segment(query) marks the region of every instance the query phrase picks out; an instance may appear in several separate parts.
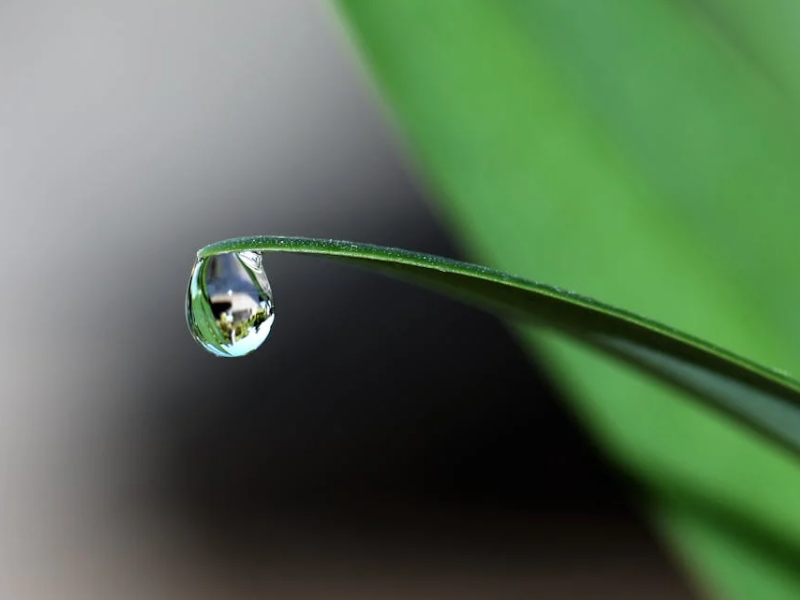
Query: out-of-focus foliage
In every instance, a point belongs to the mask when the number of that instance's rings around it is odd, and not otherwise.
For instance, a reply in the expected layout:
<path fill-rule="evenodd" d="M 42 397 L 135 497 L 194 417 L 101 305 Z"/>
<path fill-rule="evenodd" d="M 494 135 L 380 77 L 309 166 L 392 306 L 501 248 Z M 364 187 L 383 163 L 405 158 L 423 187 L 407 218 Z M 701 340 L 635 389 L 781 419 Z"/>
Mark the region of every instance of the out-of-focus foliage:
<path fill-rule="evenodd" d="M 795 275 L 800 245 L 795 229 L 800 210 L 800 127 L 796 100 L 800 95 L 799 5 L 783 0 L 609 0 L 602 2 L 566 2 L 558 0 L 339 0 L 339 5 L 399 123 L 412 152 L 454 230 L 477 258 L 500 269 L 575 289 L 676 326 L 764 363 L 791 369 L 800 363 L 800 281 Z M 543 352 L 585 423 L 615 459 L 639 476 L 655 493 L 654 519 L 685 556 L 702 584 L 726 598 L 748 599 L 800 598 L 800 510 L 800 463 L 733 424 L 669 391 L 563 340 L 524 332 L 525 339 Z"/>

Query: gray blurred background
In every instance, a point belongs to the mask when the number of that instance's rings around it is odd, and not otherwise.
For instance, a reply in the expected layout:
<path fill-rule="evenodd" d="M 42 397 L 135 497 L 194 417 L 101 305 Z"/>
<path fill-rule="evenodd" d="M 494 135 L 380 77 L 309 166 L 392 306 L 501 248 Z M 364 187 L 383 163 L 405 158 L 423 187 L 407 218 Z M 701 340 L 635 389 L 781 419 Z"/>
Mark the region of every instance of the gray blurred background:
<path fill-rule="evenodd" d="M 606 465 L 580 434 L 541 374 L 535 372 L 501 324 L 488 316 L 396 282 L 316 259 L 273 255 L 265 259 L 276 299 L 276 322 L 266 347 L 246 360 L 215 360 L 191 340 L 182 315 L 186 282 L 196 248 L 224 237 L 263 233 L 345 238 L 460 256 L 433 215 L 329 4 L 312 0 L 198 2 L 5 0 L 0 6 L 0 242 L 5 261 L 1 306 L 5 332 L 0 346 L 0 598 L 499 598 L 693 598 L 668 557 L 646 530 L 632 503 L 633 488 Z"/>

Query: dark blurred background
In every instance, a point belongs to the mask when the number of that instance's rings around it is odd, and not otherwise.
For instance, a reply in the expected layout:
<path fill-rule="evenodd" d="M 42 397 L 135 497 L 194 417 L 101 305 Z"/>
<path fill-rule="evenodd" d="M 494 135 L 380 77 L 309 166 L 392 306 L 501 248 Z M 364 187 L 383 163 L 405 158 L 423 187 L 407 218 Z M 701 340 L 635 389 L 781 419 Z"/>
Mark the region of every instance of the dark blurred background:
<path fill-rule="evenodd" d="M 9 264 L 2 282 L 5 333 L 0 349 L 0 596 L 11 598 L 500 598 L 690 598 L 694 596 L 637 513 L 637 490 L 602 460 L 549 386 L 497 319 L 419 289 L 323 260 L 278 255 L 265 258 L 276 299 L 276 322 L 266 347 L 245 360 L 215 360 L 190 339 L 183 316 L 184 293 L 195 250 L 224 237 L 261 233 L 345 238 L 462 257 L 429 205 L 329 5 L 315 0 L 46 2 L 31 0 L 0 5 L 0 245 Z"/>

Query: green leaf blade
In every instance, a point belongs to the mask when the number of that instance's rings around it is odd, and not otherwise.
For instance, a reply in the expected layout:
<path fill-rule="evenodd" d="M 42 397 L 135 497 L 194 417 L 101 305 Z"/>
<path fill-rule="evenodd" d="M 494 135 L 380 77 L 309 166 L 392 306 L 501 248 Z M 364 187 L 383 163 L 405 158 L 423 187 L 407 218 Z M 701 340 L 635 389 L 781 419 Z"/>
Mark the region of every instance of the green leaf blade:
<path fill-rule="evenodd" d="M 800 384 L 783 373 L 764 367 L 709 343 L 649 319 L 558 287 L 535 282 L 482 266 L 406 250 L 344 241 L 289 237 L 259 236 L 226 240 L 206 246 L 198 252 L 198 259 L 224 253 L 250 251 L 313 254 L 357 264 L 436 289 L 481 306 L 554 329 L 688 392 L 737 418 L 759 432 L 800 454 Z"/>
<path fill-rule="evenodd" d="M 776 76 L 796 77 L 796 60 L 765 74 L 694 6 L 713 5 L 724 14 L 727 4 L 713 0 L 693 2 L 617 0 L 589 5 L 546 0 L 445 0 L 431 4 L 422 0 L 338 1 L 445 214 L 475 256 L 501 269 L 551 280 L 673 324 L 767 363 L 800 364 L 800 320 L 796 316 L 800 293 L 796 274 L 798 203 L 800 147 L 793 105 L 772 83 Z M 691 482 L 695 493 L 723 504 L 800 551 L 796 498 L 800 496 L 799 465 L 733 425 L 573 344 L 525 334 L 559 373 L 575 410 L 615 458 L 659 491 L 677 482 Z M 658 519 L 677 528 L 673 536 L 719 588 L 747 600 L 738 590 L 762 589 L 761 598 L 800 597 L 800 578 L 790 572 L 783 596 L 764 583 L 763 561 L 729 565 L 725 546 L 704 527 L 692 532 L 696 519 Z M 749 31 L 747 11 L 775 10 L 790 17 L 793 10 L 777 0 L 764 4 L 735 0 L 730 13 Z M 780 27 L 782 47 L 793 44 L 791 18 Z M 765 64 L 776 56 L 769 43 L 757 47 Z M 670 515 L 675 509 L 664 501 L 659 508 Z"/>

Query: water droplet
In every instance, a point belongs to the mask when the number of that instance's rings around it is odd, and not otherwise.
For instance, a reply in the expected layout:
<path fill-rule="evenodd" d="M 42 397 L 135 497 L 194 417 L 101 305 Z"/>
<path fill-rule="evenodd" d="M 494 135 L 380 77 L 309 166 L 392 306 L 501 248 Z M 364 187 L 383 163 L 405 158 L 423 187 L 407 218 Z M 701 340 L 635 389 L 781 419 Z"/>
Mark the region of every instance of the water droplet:
<path fill-rule="evenodd" d="M 254 351 L 267 339 L 274 317 L 271 287 L 262 266 L 261 253 L 249 251 L 235 253 L 221 254 L 196 260 L 192 270 L 186 301 L 186 315 L 188 326 L 195 340 L 211 353 L 224 357 L 241 357 Z"/>

